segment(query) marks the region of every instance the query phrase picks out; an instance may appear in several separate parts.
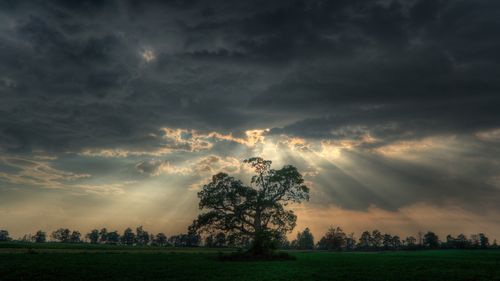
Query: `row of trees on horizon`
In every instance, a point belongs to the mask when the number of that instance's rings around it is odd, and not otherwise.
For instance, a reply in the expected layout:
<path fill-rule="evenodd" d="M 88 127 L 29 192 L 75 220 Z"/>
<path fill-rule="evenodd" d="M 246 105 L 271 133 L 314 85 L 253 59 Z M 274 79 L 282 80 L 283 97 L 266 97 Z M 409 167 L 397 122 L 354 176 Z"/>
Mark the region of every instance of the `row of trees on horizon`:
<path fill-rule="evenodd" d="M 482 233 L 470 235 L 468 239 L 463 233 L 457 236 L 447 235 L 444 241 L 440 240 L 437 234 L 431 231 L 425 233 L 419 232 L 416 237 L 411 236 L 401 239 L 398 235 L 384 234 L 378 230 L 368 231 L 364 231 L 357 240 L 353 233 L 346 234 L 340 227 L 331 227 L 317 243 L 314 242 L 314 236 L 307 227 L 304 231 L 298 233 L 296 239 L 290 242 L 289 249 L 298 249 L 311 250 L 315 249 L 320 250 L 341 251 L 345 250 L 349 251 L 358 250 L 366 251 L 375 250 L 393 250 L 408 249 L 412 250 L 423 249 L 460 249 L 497 248 L 497 243 L 495 239 L 491 245 L 488 237 Z"/>
<path fill-rule="evenodd" d="M 108 244 L 112 245 L 116 244 L 125 245 L 164 246 L 175 246 L 180 247 L 199 246 L 201 237 L 195 233 L 189 232 L 185 234 L 174 235 L 168 238 L 164 233 L 160 233 L 154 234 L 144 230 L 142 226 L 138 226 L 135 231 L 129 227 L 124 230 L 122 234 L 115 230 L 109 232 L 107 228 L 98 229 L 94 229 L 87 233 L 83 236 L 80 231 L 74 230 L 73 231 L 67 228 L 60 228 L 54 231 L 49 235 L 41 229 L 34 234 L 27 234 L 16 240 L 9 237 L 8 231 L 4 230 L 0 230 L 0 242 L 11 241 L 25 242 L 42 243 L 49 242 L 72 243 Z"/>
<path fill-rule="evenodd" d="M 418 233 L 416 237 L 411 236 L 401 239 L 398 235 L 384 234 L 378 230 L 364 231 L 358 239 L 351 233 L 346 233 L 339 227 L 332 227 L 316 242 L 309 228 L 297 233 L 296 239 L 289 241 L 286 237 L 282 237 L 276 241 L 277 247 L 282 249 L 315 250 L 346 251 L 397 250 L 440 249 L 475 249 L 498 248 L 496 240 L 490 244 L 489 238 L 484 233 L 473 234 L 468 237 L 462 233 L 456 237 L 449 235 L 442 241 L 432 230 L 425 233 Z M 109 231 L 105 228 L 92 230 L 83 236 L 79 231 L 66 228 L 60 228 L 52 232 L 49 238 L 44 231 L 40 230 L 33 234 L 28 234 L 15 240 L 10 237 L 8 230 L 0 230 L 0 242 L 12 241 L 40 243 L 50 242 L 71 243 L 80 243 L 122 245 L 157 246 L 190 247 L 200 247 L 221 248 L 225 247 L 244 248 L 249 246 L 251 242 L 248 238 L 244 238 L 219 232 L 202 236 L 192 229 L 188 229 L 188 232 L 168 237 L 163 233 L 154 234 L 144 230 L 141 225 L 134 230 L 130 227 L 125 229 L 121 235 L 118 231 Z"/>

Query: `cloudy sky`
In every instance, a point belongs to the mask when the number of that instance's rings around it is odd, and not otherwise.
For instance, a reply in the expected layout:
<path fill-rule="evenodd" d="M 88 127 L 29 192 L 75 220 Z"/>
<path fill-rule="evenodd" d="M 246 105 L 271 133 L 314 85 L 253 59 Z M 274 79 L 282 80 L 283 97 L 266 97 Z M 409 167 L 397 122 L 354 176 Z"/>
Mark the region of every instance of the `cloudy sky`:
<path fill-rule="evenodd" d="M 311 189 L 311 201 L 296 208 L 299 229 L 309 226 L 318 237 L 331 225 L 341 225 L 347 232 L 373 229 L 405 235 L 434 229 L 440 235 L 479 232 L 500 238 L 500 1 L 483 0 L 451 0 L 221 1 L 176 0 L 164 1 L 0 1 L 0 228 L 7 228 L 14 237 L 41 229 L 49 231 L 62 226 L 86 231 L 97 226 L 121 230 L 127 226 L 144 225 L 145 229 L 173 234 L 184 230 L 198 212 L 196 193 L 212 174 L 222 171 L 247 179 L 247 170 L 240 161 L 253 155 L 271 159 L 276 168 L 288 163 L 299 167 Z"/>

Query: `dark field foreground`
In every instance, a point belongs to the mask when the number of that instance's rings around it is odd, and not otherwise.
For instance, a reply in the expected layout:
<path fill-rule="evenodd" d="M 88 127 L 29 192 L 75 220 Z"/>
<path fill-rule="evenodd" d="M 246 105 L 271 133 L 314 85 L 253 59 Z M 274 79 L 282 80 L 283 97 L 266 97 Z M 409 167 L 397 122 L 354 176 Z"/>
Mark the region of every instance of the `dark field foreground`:
<path fill-rule="evenodd" d="M 372 280 L 500 280 L 500 250 L 449 250 L 405 252 L 355 253 L 306 252 L 290 252 L 298 258 L 294 261 L 248 262 L 222 262 L 216 260 L 217 251 L 205 249 L 181 249 L 148 247 L 143 248 L 112 246 L 102 246 L 78 245 L 74 246 L 54 245 L 37 245 L 31 250 L 21 245 L 1 245 L 0 250 L 0 280 L 205 280 Z"/>

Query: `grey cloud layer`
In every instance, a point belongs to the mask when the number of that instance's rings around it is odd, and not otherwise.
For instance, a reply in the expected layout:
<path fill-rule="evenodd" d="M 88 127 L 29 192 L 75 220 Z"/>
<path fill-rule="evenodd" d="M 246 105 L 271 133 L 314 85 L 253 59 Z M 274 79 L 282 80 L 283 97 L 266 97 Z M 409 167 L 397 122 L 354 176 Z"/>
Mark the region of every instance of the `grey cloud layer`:
<path fill-rule="evenodd" d="M 186 159 L 194 150 L 188 131 L 181 141 L 166 137 L 163 127 L 193 129 L 241 137 L 246 129 L 271 128 L 268 137 L 283 135 L 302 137 L 311 141 L 332 140 L 361 140 L 368 135 L 377 140 L 360 144 L 356 153 L 348 156 L 365 169 L 372 169 L 393 179 L 369 188 L 332 164 L 323 163 L 323 178 L 318 178 L 325 200 L 350 208 L 364 209 L 372 203 L 391 210 L 421 200 L 441 202 L 451 197 L 477 204 L 486 198 L 498 198 L 498 185 L 490 180 L 498 176 L 498 141 L 486 141 L 474 137 L 479 132 L 487 132 L 500 127 L 500 36 L 500 4 L 495 1 L 425 0 L 375 1 L 352 0 L 330 1 L 190 1 L 2 1 L 0 7 L 0 153 L 25 154 L 41 151 L 56 154 L 64 152 L 99 154 L 102 149 L 119 149 L 135 153 L 128 169 L 143 171 L 137 178 L 157 173 L 168 159 L 140 157 L 164 149 L 182 151 L 181 156 L 168 156 Z M 459 135 L 459 151 L 450 151 L 440 157 L 444 166 L 463 161 L 478 169 L 470 169 L 465 165 L 454 171 L 377 157 L 371 150 L 395 143 L 449 135 Z M 207 137 L 215 145 L 197 156 L 213 154 L 230 157 L 242 145 L 228 140 L 219 143 Z M 390 204 L 369 189 L 380 191 L 398 190 Z M 86 160 L 81 163 L 104 163 L 110 160 Z"/>
<path fill-rule="evenodd" d="M 421 0 L 417 1 L 256 1 L 220 1 L 114 2 L 86 1 L 70 4 L 65 1 L 40 1 L 29 4 L 13 1 L 1 4 L 2 20 L 0 54 L 2 79 L 1 134 L 2 146 L 10 150 L 59 149 L 79 149 L 83 146 L 107 147 L 107 143 L 142 143 L 141 138 L 163 126 L 229 131 L 269 126 L 278 128 L 273 131 L 312 137 L 329 136 L 331 131 L 347 126 L 371 126 L 376 134 L 394 136 L 409 132 L 431 135 L 437 131 L 466 132 L 498 126 L 500 77 L 497 34 L 500 29 L 499 4 L 491 1 L 453 1 Z M 149 49 L 156 58 L 148 62 L 140 55 Z M 398 129 L 380 132 L 375 129 L 396 123 Z"/>

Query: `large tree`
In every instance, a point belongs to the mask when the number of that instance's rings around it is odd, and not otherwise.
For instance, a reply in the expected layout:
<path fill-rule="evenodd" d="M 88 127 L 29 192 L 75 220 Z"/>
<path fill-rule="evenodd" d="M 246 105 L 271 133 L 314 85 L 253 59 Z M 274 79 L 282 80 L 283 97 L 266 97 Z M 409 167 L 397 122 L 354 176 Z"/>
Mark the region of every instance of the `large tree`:
<path fill-rule="evenodd" d="M 251 179 L 250 185 L 246 185 L 241 181 L 223 173 L 219 173 L 213 176 L 211 182 L 203 186 L 203 189 L 197 194 L 200 200 L 199 208 L 206 211 L 198 216 L 192 225 L 196 230 L 213 232 L 215 230 L 222 231 L 229 235 L 235 235 L 243 238 L 249 238 L 252 242 L 251 254 L 262 255 L 273 249 L 274 238 L 290 232 L 295 227 L 297 218 L 293 211 L 285 208 L 291 203 L 298 203 L 309 199 L 309 189 L 304 183 L 304 179 L 295 167 L 287 165 L 278 170 L 271 169 L 271 162 L 258 157 L 243 160 L 255 170 L 255 174 Z"/>

